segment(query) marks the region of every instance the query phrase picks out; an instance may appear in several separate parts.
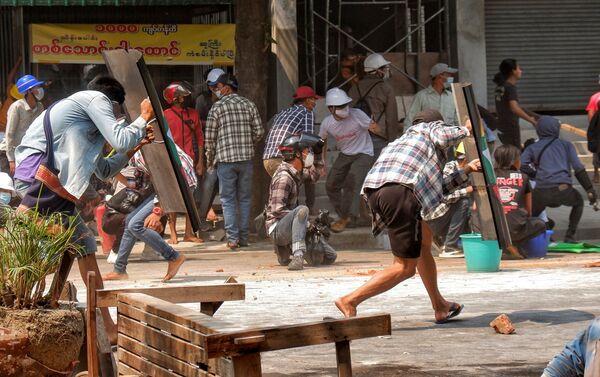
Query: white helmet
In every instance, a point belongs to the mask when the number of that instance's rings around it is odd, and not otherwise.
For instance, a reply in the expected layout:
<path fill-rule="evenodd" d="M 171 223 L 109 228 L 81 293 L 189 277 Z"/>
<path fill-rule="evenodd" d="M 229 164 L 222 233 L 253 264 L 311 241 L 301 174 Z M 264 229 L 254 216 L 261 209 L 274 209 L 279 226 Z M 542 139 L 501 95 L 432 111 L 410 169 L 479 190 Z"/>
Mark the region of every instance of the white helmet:
<path fill-rule="evenodd" d="M 326 102 L 325 100 L 327 106 L 341 106 L 352 102 L 352 98 L 349 97 L 344 90 L 337 88 L 333 88 L 328 90 L 326 94 Z"/>
<path fill-rule="evenodd" d="M 364 62 L 364 69 L 366 73 L 372 72 L 387 65 L 391 64 L 391 62 L 386 60 L 382 55 L 377 53 L 373 53 L 366 57 L 366 58 Z"/>
<path fill-rule="evenodd" d="M 9 191 L 14 192 L 14 186 L 12 178 L 6 173 L 4 172 L 0 172 L 0 189 L 8 190 Z"/>
<path fill-rule="evenodd" d="M 219 68 L 214 68 L 208 73 L 207 78 L 207 85 L 210 86 L 215 86 L 217 83 L 217 79 L 226 72 Z"/>

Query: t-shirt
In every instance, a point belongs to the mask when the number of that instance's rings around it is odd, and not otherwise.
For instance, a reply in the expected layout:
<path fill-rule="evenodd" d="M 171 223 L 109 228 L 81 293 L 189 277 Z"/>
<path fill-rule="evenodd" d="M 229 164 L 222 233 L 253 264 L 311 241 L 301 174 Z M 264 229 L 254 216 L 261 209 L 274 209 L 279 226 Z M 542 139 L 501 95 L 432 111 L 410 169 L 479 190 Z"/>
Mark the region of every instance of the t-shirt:
<path fill-rule="evenodd" d="M 513 210 L 519 208 L 524 208 L 525 204 L 524 195 L 532 191 L 531 186 L 527 176 L 516 170 L 511 170 L 495 169 L 496 177 L 496 182 L 505 214 L 507 214 Z"/>
<path fill-rule="evenodd" d="M 362 111 L 358 109 L 351 108 L 349 116 L 338 121 L 331 115 L 327 116 L 322 122 L 319 133 L 320 138 L 326 139 L 328 134 L 335 138 L 337 145 L 342 153 L 349 155 L 355 155 L 361 153 L 366 154 L 370 156 L 374 156 L 372 141 L 368 131 L 369 126 L 371 122 L 371 118 Z"/>
<path fill-rule="evenodd" d="M 514 135 L 520 133 L 519 126 L 519 116 L 512 112 L 510 105 L 510 101 L 518 101 L 517 89 L 515 85 L 505 82 L 504 84 L 496 87 L 495 92 L 495 102 L 496 110 L 499 119 L 498 130 L 505 134 Z"/>
<path fill-rule="evenodd" d="M 598 111 L 598 101 L 600 101 L 600 92 L 597 92 L 591 96 L 587 106 L 586 109 L 586 111 L 593 111 L 594 113 Z"/>

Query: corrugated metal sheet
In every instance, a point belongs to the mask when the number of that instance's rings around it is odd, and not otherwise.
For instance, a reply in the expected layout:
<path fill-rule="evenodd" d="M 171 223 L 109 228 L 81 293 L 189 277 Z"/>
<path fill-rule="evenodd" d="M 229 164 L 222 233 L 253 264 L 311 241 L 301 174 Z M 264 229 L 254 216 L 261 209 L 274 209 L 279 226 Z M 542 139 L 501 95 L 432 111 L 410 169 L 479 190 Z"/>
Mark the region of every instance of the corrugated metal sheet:
<path fill-rule="evenodd" d="M 23 36 L 20 22 L 22 18 L 21 12 L 19 8 L 0 7 L 0 44 L 1 48 L 0 59 L 0 102 L 6 97 L 6 91 L 8 78 L 8 74 L 13 67 L 17 62 L 19 57 L 22 53 L 21 42 Z"/>
<path fill-rule="evenodd" d="M 0 6 L 159 6 L 182 5 L 193 5 L 232 4 L 234 0 L 0 0 Z"/>
<path fill-rule="evenodd" d="M 485 23 L 488 82 L 488 103 L 493 106 L 494 102 L 493 93 L 495 86 L 491 79 L 498 70 L 499 63 L 506 58 L 515 58 L 523 70 L 523 78 L 518 82 L 520 104 L 532 110 L 580 110 L 584 109 L 591 94 L 599 90 L 598 75 L 600 71 L 600 2 L 595 0 L 485 0 Z"/>

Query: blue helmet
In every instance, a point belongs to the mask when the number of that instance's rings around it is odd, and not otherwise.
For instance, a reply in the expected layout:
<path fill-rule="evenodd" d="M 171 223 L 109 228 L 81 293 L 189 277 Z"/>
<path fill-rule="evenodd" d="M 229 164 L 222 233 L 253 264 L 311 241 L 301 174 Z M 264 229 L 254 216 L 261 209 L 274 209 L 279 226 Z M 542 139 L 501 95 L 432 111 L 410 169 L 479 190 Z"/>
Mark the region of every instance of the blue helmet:
<path fill-rule="evenodd" d="M 42 85 L 45 83 L 41 81 L 39 81 L 32 75 L 26 75 L 20 78 L 19 78 L 16 84 L 17 90 L 18 88 L 19 93 L 24 94 L 29 90 L 37 86 Z"/>

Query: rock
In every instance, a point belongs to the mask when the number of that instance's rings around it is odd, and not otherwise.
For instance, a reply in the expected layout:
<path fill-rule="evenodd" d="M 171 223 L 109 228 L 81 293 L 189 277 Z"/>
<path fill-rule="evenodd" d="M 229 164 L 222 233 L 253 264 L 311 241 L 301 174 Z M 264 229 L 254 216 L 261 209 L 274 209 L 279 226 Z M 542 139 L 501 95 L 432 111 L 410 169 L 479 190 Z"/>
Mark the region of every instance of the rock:
<path fill-rule="evenodd" d="M 490 327 L 494 328 L 497 333 L 506 335 L 514 333 L 516 329 L 513 325 L 509 317 L 505 314 L 502 314 L 497 317 L 490 323 Z"/>

